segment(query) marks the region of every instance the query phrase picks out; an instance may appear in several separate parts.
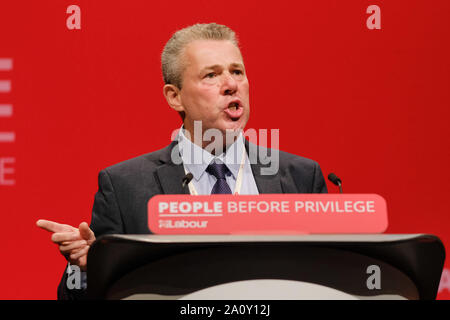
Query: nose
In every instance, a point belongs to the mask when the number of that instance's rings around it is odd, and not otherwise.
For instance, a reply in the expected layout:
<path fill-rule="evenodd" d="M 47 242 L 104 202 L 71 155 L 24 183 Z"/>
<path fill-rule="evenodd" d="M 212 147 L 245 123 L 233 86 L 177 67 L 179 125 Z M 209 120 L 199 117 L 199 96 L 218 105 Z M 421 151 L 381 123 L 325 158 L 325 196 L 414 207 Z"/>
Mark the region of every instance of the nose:
<path fill-rule="evenodd" d="M 223 95 L 232 95 L 237 91 L 238 87 L 237 81 L 234 78 L 230 73 L 226 72 L 225 72 L 223 76 L 224 76 L 222 84 L 222 90 L 221 90 Z"/>

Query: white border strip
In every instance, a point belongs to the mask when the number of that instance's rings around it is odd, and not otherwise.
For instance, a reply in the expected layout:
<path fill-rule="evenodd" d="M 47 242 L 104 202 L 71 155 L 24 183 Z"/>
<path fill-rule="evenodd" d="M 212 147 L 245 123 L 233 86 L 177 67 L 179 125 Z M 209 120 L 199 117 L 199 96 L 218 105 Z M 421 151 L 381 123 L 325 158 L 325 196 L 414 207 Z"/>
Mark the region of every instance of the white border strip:
<path fill-rule="evenodd" d="M 0 92 L 10 92 L 11 90 L 11 81 L 9 80 L 0 80 Z"/>
<path fill-rule="evenodd" d="M 0 143 L 10 142 L 14 142 L 15 140 L 15 133 L 13 132 L 0 132 Z"/>
<path fill-rule="evenodd" d="M 13 106 L 9 104 L 0 104 L 0 117 L 11 117 L 13 112 Z"/>
<path fill-rule="evenodd" d="M 10 58 L 0 58 L 0 71 L 8 71 L 12 70 L 13 66 L 13 60 Z"/>
<path fill-rule="evenodd" d="M 159 217 L 212 217 L 223 216 L 223 214 L 160 214 Z"/>

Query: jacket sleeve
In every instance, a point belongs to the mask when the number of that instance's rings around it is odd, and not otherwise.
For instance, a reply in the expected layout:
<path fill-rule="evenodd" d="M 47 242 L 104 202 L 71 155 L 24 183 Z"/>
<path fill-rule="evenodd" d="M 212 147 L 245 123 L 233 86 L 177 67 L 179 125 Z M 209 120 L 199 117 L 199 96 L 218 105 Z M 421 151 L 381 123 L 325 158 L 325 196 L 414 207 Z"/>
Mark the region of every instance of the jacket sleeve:
<path fill-rule="evenodd" d="M 107 234 L 124 234 L 124 229 L 122 215 L 117 200 L 112 180 L 107 170 L 101 170 L 98 176 L 98 190 L 95 196 L 90 227 L 97 238 L 102 235 Z M 69 274 L 67 272 L 68 268 L 66 267 L 57 291 L 57 296 L 59 300 L 77 300 L 85 298 L 86 294 L 86 288 L 74 289 L 68 289 L 67 282 Z"/>
<path fill-rule="evenodd" d="M 90 227 L 93 231 L 96 237 L 107 234 L 123 234 L 125 230 L 123 225 L 122 214 L 118 203 L 116 194 L 110 174 L 106 170 L 102 170 L 99 174 L 98 180 L 99 188 L 95 196 L 92 214 L 92 218 Z"/>

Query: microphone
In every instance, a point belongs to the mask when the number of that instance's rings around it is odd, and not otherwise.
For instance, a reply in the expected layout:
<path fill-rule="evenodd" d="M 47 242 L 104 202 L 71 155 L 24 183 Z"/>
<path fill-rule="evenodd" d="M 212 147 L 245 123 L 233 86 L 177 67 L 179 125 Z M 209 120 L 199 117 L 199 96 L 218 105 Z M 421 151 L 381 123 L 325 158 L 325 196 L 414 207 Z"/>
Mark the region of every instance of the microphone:
<path fill-rule="evenodd" d="M 343 193 L 342 187 L 342 183 L 341 179 L 334 174 L 335 173 L 331 173 L 328 175 L 328 179 L 334 184 L 339 187 L 340 193 Z"/>
<path fill-rule="evenodd" d="M 182 182 L 182 188 L 184 188 L 193 178 L 193 177 L 192 173 L 188 173 L 183 177 Z"/>

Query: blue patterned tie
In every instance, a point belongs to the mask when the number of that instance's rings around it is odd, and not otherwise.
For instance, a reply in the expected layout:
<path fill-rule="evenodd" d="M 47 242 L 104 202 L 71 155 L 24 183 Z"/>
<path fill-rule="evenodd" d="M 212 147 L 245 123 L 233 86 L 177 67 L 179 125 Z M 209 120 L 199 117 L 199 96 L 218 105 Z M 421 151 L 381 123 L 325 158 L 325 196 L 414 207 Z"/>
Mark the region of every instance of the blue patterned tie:
<path fill-rule="evenodd" d="M 211 194 L 230 194 L 232 193 L 230 188 L 227 182 L 226 181 L 225 177 L 229 170 L 225 164 L 221 163 L 216 163 L 213 162 L 207 167 L 206 172 L 214 176 L 217 180 L 212 189 Z"/>

